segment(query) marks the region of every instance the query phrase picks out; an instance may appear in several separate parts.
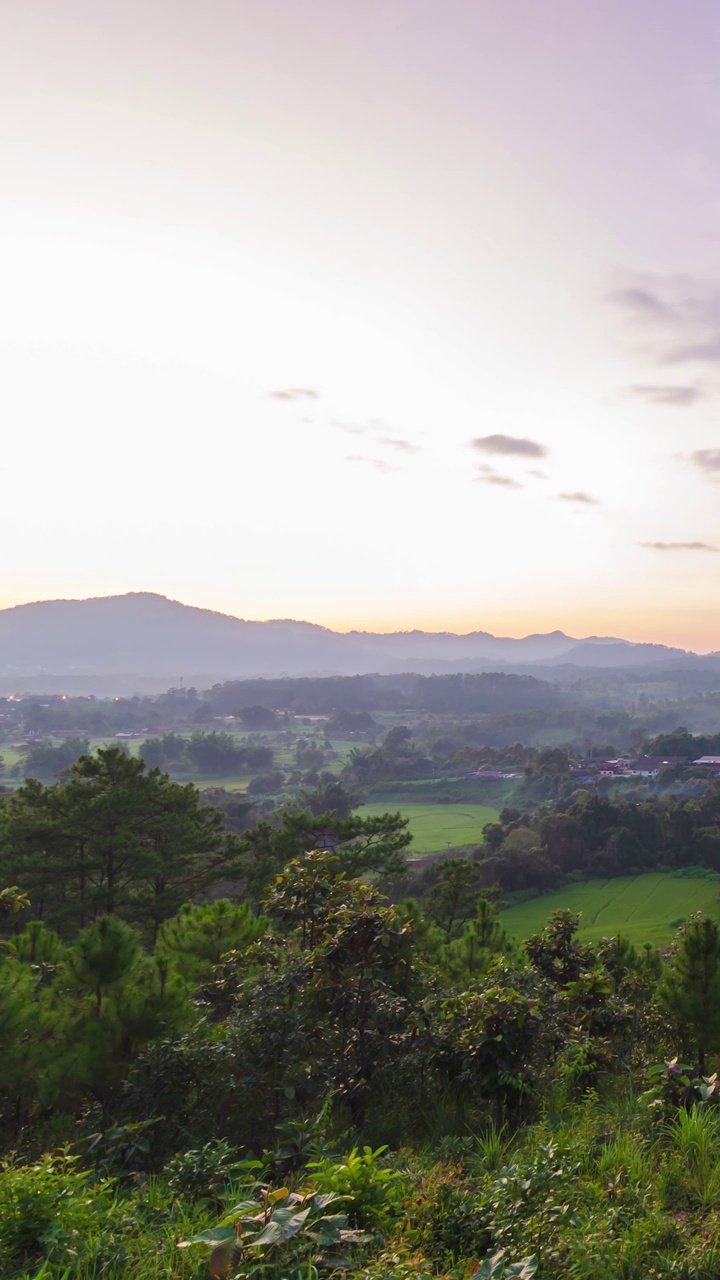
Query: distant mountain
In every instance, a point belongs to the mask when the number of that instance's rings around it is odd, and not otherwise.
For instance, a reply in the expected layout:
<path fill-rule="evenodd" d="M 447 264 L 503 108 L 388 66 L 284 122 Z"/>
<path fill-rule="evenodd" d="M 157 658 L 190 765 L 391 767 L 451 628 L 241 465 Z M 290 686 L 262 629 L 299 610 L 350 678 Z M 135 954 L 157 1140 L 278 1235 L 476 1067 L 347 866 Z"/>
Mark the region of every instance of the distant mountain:
<path fill-rule="evenodd" d="M 556 666 L 561 663 L 585 667 L 602 668 L 614 668 L 632 666 L 652 666 L 690 660 L 703 661 L 697 655 L 658 644 L 636 643 L 621 641 L 598 641 L 594 639 L 571 646 L 564 654 L 542 659 L 538 665 L 549 666 Z"/>
<path fill-rule="evenodd" d="M 549 667 L 606 667 L 707 662 L 695 655 L 657 645 L 638 645 L 615 638 L 593 637 L 577 639 L 558 631 L 521 638 L 500 638 L 479 630 L 466 635 L 413 631 L 384 634 L 356 631 L 344 634 L 313 624 L 291 620 L 254 622 L 186 605 L 149 592 L 80 600 L 45 601 L 0 610 L 0 677 L 3 689 L 12 681 L 18 687 L 41 688 L 43 680 L 67 678 L 75 685 L 95 676 L 105 688 L 110 680 L 120 680 L 124 689 L 135 680 L 138 691 L 178 684 L 181 678 L 200 687 L 222 680 L 252 676 L 356 674 L 361 673 L 480 671 L 518 666 Z"/>

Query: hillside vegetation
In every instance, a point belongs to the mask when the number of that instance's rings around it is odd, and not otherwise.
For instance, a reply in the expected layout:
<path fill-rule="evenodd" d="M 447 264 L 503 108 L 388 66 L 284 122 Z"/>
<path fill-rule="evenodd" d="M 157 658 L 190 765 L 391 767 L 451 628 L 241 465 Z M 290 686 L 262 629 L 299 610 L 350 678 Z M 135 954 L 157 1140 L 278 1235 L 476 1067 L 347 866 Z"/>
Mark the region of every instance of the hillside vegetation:
<path fill-rule="evenodd" d="M 57 780 L 23 780 L 0 797 L 0 1159 L 0 1255 L 7 1280 L 201 1280 L 470 1280 L 562 1280 L 716 1280 L 720 1270 L 720 938 L 716 887 L 720 836 L 720 786 L 703 774 L 681 793 L 613 799 L 591 784 L 577 787 L 565 752 L 514 747 L 514 805 L 355 806 L 364 787 L 453 786 L 453 778 L 432 776 L 441 749 L 402 724 L 340 758 L 327 734 L 279 731 L 276 744 L 219 731 L 153 735 L 144 749 L 158 767 L 117 745 L 67 758 Z M 242 776 L 251 750 L 272 753 L 244 793 L 184 783 L 159 767 L 191 760 L 211 782 L 220 757 Z M 413 823 L 424 819 L 430 844 L 468 837 L 461 857 L 446 854 L 408 871 Z M 249 789 L 277 773 L 292 796 Z M 498 909 L 503 896 L 542 894 L 505 912 Z M 461 751 L 463 785 L 480 787 Z"/>

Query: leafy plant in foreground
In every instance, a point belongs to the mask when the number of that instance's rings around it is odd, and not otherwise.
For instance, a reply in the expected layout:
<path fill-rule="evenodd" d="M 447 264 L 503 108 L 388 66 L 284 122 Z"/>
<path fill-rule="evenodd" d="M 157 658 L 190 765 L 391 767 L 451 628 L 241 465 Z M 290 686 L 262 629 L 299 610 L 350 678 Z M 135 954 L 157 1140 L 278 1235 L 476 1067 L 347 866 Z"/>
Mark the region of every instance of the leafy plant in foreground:
<path fill-rule="evenodd" d="M 517 1262 L 508 1262 L 506 1250 L 501 1251 L 484 1260 L 480 1267 L 474 1274 L 474 1280 L 531 1280 L 537 1270 L 538 1262 L 535 1256 L 527 1257 Z"/>
<path fill-rule="evenodd" d="M 260 1189 L 260 1200 L 252 1199 L 239 1203 L 225 1216 L 215 1229 L 204 1231 L 177 1245 L 179 1249 L 201 1243 L 212 1250 L 209 1262 L 211 1280 L 245 1280 L 267 1270 L 275 1264 L 285 1272 L 303 1261 L 312 1275 L 313 1263 L 322 1261 L 324 1251 L 334 1249 L 336 1253 L 327 1259 L 329 1265 L 338 1265 L 338 1250 L 368 1238 L 347 1227 L 347 1214 L 325 1214 L 324 1210 L 341 1198 L 335 1192 L 324 1195 L 313 1192 L 290 1192 L 284 1187 L 276 1190 Z M 278 1258 L 274 1251 L 283 1247 L 282 1256 Z"/>

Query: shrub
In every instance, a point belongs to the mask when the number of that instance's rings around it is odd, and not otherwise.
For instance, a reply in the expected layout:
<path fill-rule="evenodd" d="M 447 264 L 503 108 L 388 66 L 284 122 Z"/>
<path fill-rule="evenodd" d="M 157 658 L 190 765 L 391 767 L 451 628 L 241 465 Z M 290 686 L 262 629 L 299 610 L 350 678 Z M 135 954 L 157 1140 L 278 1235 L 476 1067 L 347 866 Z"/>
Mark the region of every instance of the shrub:
<path fill-rule="evenodd" d="M 0 1251 L 4 1276 L 11 1276 L 15 1268 L 40 1262 L 45 1257 L 61 1262 L 76 1262 L 83 1255 L 87 1238 L 92 1237 L 101 1221 L 112 1211 L 114 1200 L 110 1187 L 91 1184 L 89 1172 L 76 1168 L 78 1158 L 63 1152 L 53 1156 L 47 1155 L 33 1164 L 21 1165 L 12 1158 L 0 1164 Z"/>
<path fill-rule="evenodd" d="M 364 1146 L 361 1154 L 356 1147 L 340 1160 L 324 1159 L 309 1163 L 307 1167 L 320 1193 L 334 1193 L 339 1196 L 348 1198 L 348 1216 L 356 1226 L 368 1226 L 385 1221 L 400 1203 L 400 1193 L 396 1184 L 401 1174 L 382 1165 L 381 1158 L 387 1149 L 383 1146 L 373 1151 L 370 1146 Z"/>

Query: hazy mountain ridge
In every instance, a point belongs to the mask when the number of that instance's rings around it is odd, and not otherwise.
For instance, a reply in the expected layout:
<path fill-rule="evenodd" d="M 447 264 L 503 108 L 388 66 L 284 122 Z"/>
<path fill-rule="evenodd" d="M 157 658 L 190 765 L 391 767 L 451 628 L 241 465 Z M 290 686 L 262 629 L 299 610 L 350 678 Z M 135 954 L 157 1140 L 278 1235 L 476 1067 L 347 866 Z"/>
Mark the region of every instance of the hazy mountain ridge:
<path fill-rule="evenodd" d="M 112 675 L 162 678 L 165 686 L 203 671 L 210 681 L 252 676 L 387 673 L 414 670 L 424 674 L 514 666 L 555 667 L 560 664 L 581 667 L 617 667 L 666 663 L 718 664 L 718 655 L 705 657 L 660 645 L 638 644 L 611 637 L 575 638 L 558 631 L 519 638 L 497 637 L 481 630 L 462 635 L 415 630 L 382 634 L 360 631 L 341 633 L 313 623 L 284 619 L 256 622 L 184 604 L 153 593 L 130 593 L 124 595 L 77 600 L 42 601 L 0 610 L 0 677 L 20 677 Z"/>

